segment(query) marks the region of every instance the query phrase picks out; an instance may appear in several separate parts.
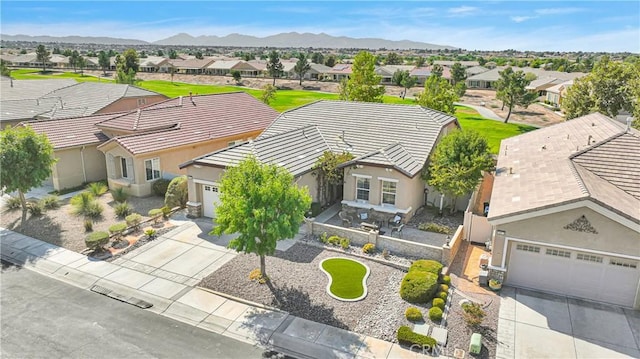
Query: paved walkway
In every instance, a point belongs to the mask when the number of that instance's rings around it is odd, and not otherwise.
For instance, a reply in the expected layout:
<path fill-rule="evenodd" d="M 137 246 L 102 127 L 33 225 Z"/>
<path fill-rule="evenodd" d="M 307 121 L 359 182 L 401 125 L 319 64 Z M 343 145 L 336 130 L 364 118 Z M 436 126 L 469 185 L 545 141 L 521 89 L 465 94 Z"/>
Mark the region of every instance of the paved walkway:
<path fill-rule="evenodd" d="M 224 247 L 211 241 L 207 232 L 203 232 L 200 226 L 208 226 L 206 222 L 178 222 L 179 227 L 156 240 L 112 262 L 96 261 L 77 253 L 0 227 L 0 245 L 1 257 L 5 260 L 84 289 L 101 291 L 125 301 L 139 304 L 143 301 L 152 304 L 149 311 L 255 345 L 279 348 L 294 355 L 302 353 L 310 357 L 371 358 L 427 358 L 427 356 L 404 349 L 399 345 L 296 317 L 285 312 L 195 286 L 200 279 L 216 269 L 235 255 Z M 291 245 L 284 241 L 285 250 Z M 221 237 L 219 241 L 229 240 Z"/>

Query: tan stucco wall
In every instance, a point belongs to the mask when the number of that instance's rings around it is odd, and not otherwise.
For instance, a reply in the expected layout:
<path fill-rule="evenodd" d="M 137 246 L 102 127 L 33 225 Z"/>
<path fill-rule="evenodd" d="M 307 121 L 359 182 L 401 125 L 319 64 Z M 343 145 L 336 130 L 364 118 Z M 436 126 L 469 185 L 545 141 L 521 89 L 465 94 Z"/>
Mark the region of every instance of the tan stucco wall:
<path fill-rule="evenodd" d="M 163 95 L 154 95 L 152 96 L 138 97 L 134 97 L 122 98 L 110 104 L 95 113 L 111 113 L 116 112 L 127 111 L 146 106 L 163 101 L 169 99 Z M 145 103 L 139 105 L 138 102 L 139 99 L 145 99 Z"/>
<path fill-rule="evenodd" d="M 310 172 L 299 177 L 295 179 L 296 184 L 300 187 L 306 187 L 312 199 L 312 202 L 318 202 L 317 193 L 317 181 L 316 177 Z"/>
<path fill-rule="evenodd" d="M 55 151 L 54 154 L 58 161 L 53 167 L 52 176 L 53 187 L 57 190 L 79 186 L 86 182 L 91 182 L 103 180 L 107 177 L 106 164 L 105 158 L 103 153 L 96 149 L 96 145 L 85 147 L 83 151 L 81 148 L 75 148 Z M 83 162 L 86 175 L 86 181 L 83 172 Z"/>

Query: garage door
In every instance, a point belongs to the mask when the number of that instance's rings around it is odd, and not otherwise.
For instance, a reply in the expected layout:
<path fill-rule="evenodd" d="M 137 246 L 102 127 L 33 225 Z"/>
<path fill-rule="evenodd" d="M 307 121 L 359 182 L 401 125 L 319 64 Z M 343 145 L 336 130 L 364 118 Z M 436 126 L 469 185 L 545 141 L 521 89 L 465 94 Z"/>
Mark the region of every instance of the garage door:
<path fill-rule="evenodd" d="M 219 187 L 215 185 L 202 185 L 202 189 L 203 193 L 202 192 L 203 204 L 203 216 L 211 218 L 215 218 L 215 211 L 216 207 L 219 203 Z"/>
<path fill-rule="evenodd" d="M 629 307 L 633 306 L 640 279 L 640 270 L 638 261 L 558 248 L 513 242 L 507 268 L 507 277 L 505 283 L 509 285 L 534 289 L 615 304 Z"/>

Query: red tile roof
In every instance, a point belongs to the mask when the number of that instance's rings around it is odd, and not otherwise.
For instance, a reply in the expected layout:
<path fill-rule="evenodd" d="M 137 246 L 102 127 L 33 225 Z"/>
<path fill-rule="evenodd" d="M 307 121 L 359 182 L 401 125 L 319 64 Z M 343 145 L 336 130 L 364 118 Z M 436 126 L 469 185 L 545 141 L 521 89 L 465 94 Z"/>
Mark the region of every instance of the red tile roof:
<path fill-rule="evenodd" d="M 101 143 L 107 141 L 108 138 L 95 124 L 106 119 L 111 118 L 119 114 L 105 114 L 50 120 L 36 120 L 23 122 L 19 125 L 31 127 L 37 134 L 46 134 L 54 149 L 59 149 Z"/>

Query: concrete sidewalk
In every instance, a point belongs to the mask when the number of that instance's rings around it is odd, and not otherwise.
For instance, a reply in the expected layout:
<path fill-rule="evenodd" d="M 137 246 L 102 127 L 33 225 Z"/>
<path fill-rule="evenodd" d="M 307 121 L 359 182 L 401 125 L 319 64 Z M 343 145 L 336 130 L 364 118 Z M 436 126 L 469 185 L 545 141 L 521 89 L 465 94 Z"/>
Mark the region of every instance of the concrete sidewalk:
<path fill-rule="evenodd" d="M 81 288 L 106 293 L 113 297 L 133 304 L 146 302 L 152 305 L 148 310 L 167 317 L 261 347 L 272 348 L 297 356 L 349 358 L 425 358 L 429 356 L 407 350 L 395 344 L 293 316 L 285 312 L 195 286 L 201 277 L 208 275 L 236 254 L 221 246 L 202 239 L 202 230 L 194 222 L 183 222 L 174 230 L 113 262 L 96 261 L 77 253 L 0 227 L 0 252 L 2 259 Z"/>

